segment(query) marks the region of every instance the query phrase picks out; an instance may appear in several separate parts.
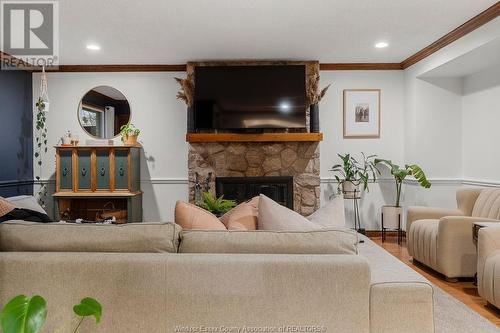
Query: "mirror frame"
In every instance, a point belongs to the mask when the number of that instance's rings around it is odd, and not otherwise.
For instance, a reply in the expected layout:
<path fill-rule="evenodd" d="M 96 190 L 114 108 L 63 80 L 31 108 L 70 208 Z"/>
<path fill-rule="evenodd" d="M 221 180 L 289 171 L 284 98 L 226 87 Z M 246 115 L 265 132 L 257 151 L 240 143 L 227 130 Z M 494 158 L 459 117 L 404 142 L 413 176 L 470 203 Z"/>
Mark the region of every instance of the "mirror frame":
<path fill-rule="evenodd" d="M 120 132 L 112 137 L 110 138 L 102 138 L 94 135 L 90 133 L 86 130 L 82 124 L 80 117 L 80 113 L 82 106 L 83 99 L 88 93 L 96 88 L 106 86 L 104 87 L 109 87 L 114 89 L 119 92 L 124 96 L 126 101 L 129 106 L 129 118 L 127 123 L 125 124 L 129 124 L 131 123 L 132 115 L 132 109 L 129 100 L 125 94 L 120 90 L 114 87 L 109 85 L 104 84 L 102 85 L 98 85 L 88 90 L 83 95 L 80 99 L 77 110 L 77 117 L 80 127 L 85 134 L 95 139 L 102 140 L 112 140 L 117 138 L 120 136 Z"/>

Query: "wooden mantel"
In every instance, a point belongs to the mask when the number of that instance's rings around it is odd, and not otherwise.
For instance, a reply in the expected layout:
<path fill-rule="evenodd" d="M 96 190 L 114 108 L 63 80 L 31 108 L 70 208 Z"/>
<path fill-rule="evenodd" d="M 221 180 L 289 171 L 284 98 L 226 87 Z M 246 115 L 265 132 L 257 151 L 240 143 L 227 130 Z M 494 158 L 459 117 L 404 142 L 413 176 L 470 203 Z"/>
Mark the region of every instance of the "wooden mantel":
<path fill-rule="evenodd" d="M 229 133 L 188 133 L 186 136 L 186 141 L 191 143 L 212 142 L 318 142 L 323 140 L 323 133 L 269 133 L 251 134 Z"/>

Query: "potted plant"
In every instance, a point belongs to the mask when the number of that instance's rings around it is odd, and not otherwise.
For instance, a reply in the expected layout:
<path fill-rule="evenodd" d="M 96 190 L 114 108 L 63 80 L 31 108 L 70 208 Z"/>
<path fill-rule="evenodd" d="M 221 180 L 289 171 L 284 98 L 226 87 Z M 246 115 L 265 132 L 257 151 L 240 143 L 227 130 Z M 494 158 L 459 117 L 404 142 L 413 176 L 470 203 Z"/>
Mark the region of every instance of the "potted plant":
<path fill-rule="evenodd" d="M 203 200 L 200 206 L 205 209 L 209 211 L 218 217 L 219 217 L 226 213 L 230 210 L 235 207 L 237 203 L 233 200 L 224 199 L 223 195 L 217 198 L 209 192 L 205 192 L 201 195 Z"/>
<path fill-rule="evenodd" d="M 427 179 L 422 169 L 417 164 L 405 165 L 403 168 L 389 160 L 381 159 L 375 159 L 375 164 L 377 165 L 382 164 L 389 168 L 391 173 L 395 180 L 396 190 L 396 198 L 394 206 L 387 205 L 382 207 L 383 223 L 383 228 L 385 229 L 389 228 L 400 229 L 400 220 L 403 210 L 400 204 L 401 200 L 402 186 L 404 179 L 408 176 L 413 176 L 422 187 L 426 188 L 430 188 L 431 184 Z"/>
<path fill-rule="evenodd" d="M 374 159 L 377 155 L 372 155 L 366 156 L 363 152 L 362 154 L 363 160 L 360 162 L 349 154 L 342 155 L 338 154 L 343 163 L 334 165 L 330 171 L 336 172 L 335 177 L 342 189 L 345 199 L 352 199 L 358 196 L 360 192 L 359 185 L 363 184 L 363 190 L 369 191 L 368 184 L 369 180 L 376 181 L 376 173 L 380 173 L 376 167 Z"/>
<path fill-rule="evenodd" d="M 137 145 L 137 138 L 141 131 L 132 124 L 128 123 L 120 127 L 120 133 L 122 137 L 122 140 L 125 145 L 129 145 L 132 146 Z"/>

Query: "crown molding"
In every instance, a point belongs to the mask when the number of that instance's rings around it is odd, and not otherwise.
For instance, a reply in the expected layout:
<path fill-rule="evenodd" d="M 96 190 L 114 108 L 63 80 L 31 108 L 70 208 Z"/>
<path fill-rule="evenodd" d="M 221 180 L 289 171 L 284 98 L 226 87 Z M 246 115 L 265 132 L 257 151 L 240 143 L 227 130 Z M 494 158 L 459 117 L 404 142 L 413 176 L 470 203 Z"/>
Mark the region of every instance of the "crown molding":
<path fill-rule="evenodd" d="M 493 5 L 447 34 L 437 40 L 399 63 L 320 63 L 320 70 L 327 71 L 356 70 L 403 70 L 428 57 L 453 42 L 475 30 L 494 19 L 500 16 L 500 1 Z M 60 65 L 56 70 L 46 69 L 50 72 L 186 72 L 186 64 L 110 64 L 102 65 Z M 21 69 L 31 72 L 41 72 L 40 68 L 21 65 L 16 66 Z M 4 52 L 0 51 L 0 57 L 16 58 Z"/>
<path fill-rule="evenodd" d="M 403 70 L 422 60 L 462 37 L 466 35 L 487 23 L 494 19 L 500 15 L 500 2 L 498 2 L 493 5 L 447 34 L 443 36 L 431 44 L 404 60 L 400 64 Z"/>

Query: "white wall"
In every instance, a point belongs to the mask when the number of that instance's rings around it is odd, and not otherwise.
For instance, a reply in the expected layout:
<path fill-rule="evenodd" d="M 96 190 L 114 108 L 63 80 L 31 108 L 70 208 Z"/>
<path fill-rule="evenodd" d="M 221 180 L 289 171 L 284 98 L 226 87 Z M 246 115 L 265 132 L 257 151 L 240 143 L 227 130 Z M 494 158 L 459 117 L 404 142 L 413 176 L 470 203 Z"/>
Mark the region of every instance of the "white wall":
<path fill-rule="evenodd" d="M 462 139 L 463 149 L 463 178 L 469 181 L 492 182 L 500 183 L 499 168 L 500 170 L 500 155 L 496 147 L 500 140 L 500 132 L 499 128 L 500 120 L 500 65 L 464 78 L 464 94 L 462 100 L 463 126 L 463 135 Z"/>
<path fill-rule="evenodd" d="M 324 140 L 321 144 L 321 159 L 322 194 L 321 198 L 323 205 L 331 194 L 337 190 L 337 184 L 332 180 L 333 174 L 329 171 L 333 165 L 339 162 L 338 154 L 350 153 L 360 158 L 360 152 L 367 154 L 376 154 L 381 158 L 390 159 L 397 163 L 404 163 L 404 108 L 405 104 L 404 75 L 403 71 L 322 71 L 321 76 L 321 86 L 332 84 L 329 90 L 320 104 L 320 120 L 321 130 L 324 135 Z M 343 89 L 368 89 L 372 88 L 381 89 L 381 134 L 380 139 L 343 139 Z M 370 193 L 364 193 L 363 198 L 360 202 L 360 209 L 362 226 L 368 229 L 380 229 L 380 207 L 385 204 L 394 204 L 394 187 L 392 181 L 382 181 L 370 185 Z M 353 224 L 353 201 L 346 201 L 348 223 Z"/>
<path fill-rule="evenodd" d="M 187 199 L 187 145 L 185 141 L 186 112 L 184 104 L 175 99 L 177 84 L 174 79 L 175 73 L 49 73 L 48 78 L 50 106 L 47 118 L 49 150 L 44 159 L 42 179 L 54 178 L 54 161 L 55 151 L 53 147 L 67 130 L 79 135 L 82 143 L 90 137 L 84 133 L 78 122 L 77 111 L 79 101 L 86 92 L 96 86 L 109 85 L 121 91 L 128 99 L 131 109 L 131 121 L 142 130 L 139 140 L 144 146 L 144 155 L 141 159 L 141 185 L 144 192 L 143 203 L 144 218 L 146 221 L 171 220 L 173 216 L 173 208 L 177 199 Z M 33 86 L 34 98 L 38 96 L 40 74 L 34 74 Z"/>

